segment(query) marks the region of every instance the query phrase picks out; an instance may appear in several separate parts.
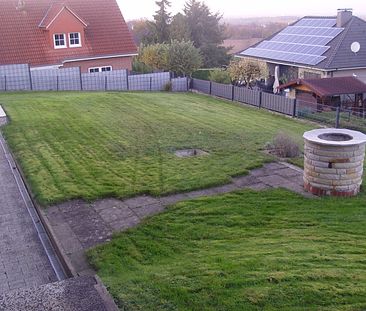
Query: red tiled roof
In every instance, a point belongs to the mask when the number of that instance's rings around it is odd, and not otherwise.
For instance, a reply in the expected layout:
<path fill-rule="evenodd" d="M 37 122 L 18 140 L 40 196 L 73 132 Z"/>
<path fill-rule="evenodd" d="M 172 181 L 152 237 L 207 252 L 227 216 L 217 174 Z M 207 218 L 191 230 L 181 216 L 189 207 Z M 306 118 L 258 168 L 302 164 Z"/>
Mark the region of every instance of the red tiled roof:
<path fill-rule="evenodd" d="M 306 79 L 300 79 L 292 81 L 279 87 L 280 89 L 284 89 L 296 86 L 297 85 L 303 85 L 307 87 L 320 97 L 334 96 L 338 95 L 347 94 L 351 94 L 366 93 L 366 84 L 361 81 L 355 77 L 338 77 L 328 78 Z"/>
<path fill-rule="evenodd" d="M 66 9 L 77 18 L 86 26 L 87 26 L 87 23 L 81 19 L 78 15 L 69 8 L 62 3 L 53 3 L 49 8 L 49 9 L 39 25 L 39 27 L 46 28 L 51 24 L 53 20 L 55 20 L 60 12 L 64 9 Z"/>
<path fill-rule="evenodd" d="M 65 60 L 84 58 L 129 54 L 137 53 L 137 49 L 119 8 L 115 0 L 25 0 L 25 5 L 23 9 L 17 9 L 17 0 L 0 0 L 0 65 L 9 64 L 29 63 L 31 66 L 54 65 L 60 64 Z M 81 49 L 69 49 L 55 50 L 47 41 L 47 32 L 38 26 L 45 24 L 51 16 L 57 16 L 56 10 L 66 6 L 84 22 L 88 25 L 85 34 L 85 46 Z"/>

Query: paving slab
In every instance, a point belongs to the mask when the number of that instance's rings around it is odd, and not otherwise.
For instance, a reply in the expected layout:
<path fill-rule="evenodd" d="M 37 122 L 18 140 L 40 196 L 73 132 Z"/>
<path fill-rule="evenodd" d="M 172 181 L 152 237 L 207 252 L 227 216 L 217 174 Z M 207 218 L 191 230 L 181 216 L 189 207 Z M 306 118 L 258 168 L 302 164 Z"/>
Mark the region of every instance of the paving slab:
<path fill-rule="evenodd" d="M 181 201 L 227 193 L 243 189 L 250 189 L 259 191 L 271 188 L 285 188 L 307 196 L 302 185 L 302 170 L 283 163 L 267 163 L 263 167 L 252 170 L 247 176 L 232 177 L 232 182 L 225 185 L 155 198 L 150 196 L 144 195 L 122 200 L 111 198 L 98 200 L 92 203 L 76 200 L 56 205 L 45 211 L 45 215 L 49 220 L 64 252 L 76 271 L 82 274 L 88 274 L 91 269 L 86 261 L 84 251 L 101 243 L 109 241 L 114 233 L 126 230 L 139 224 L 143 219 L 162 212 L 168 206 Z"/>

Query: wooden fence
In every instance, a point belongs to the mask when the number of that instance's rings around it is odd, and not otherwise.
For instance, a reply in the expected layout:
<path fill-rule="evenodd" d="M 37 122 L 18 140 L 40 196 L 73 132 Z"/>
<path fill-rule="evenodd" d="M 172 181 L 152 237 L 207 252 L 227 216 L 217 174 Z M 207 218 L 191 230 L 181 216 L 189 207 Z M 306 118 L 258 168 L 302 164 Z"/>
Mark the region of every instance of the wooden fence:
<path fill-rule="evenodd" d="M 255 106 L 261 108 L 296 117 L 296 100 L 288 98 L 284 96 L 267 93 L 250 89 L 243 87 L 238 87 L 228 84 L 222 84 L 204 80 L 192 79 L 191 88 L 200 92 L 210 95 Z"/>

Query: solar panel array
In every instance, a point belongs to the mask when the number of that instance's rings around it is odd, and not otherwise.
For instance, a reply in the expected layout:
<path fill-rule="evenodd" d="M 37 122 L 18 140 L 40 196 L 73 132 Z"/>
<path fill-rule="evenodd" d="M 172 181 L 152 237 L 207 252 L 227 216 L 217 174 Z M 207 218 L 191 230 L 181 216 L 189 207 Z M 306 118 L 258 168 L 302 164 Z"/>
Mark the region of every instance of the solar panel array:
<path fill-rule="evenodd" d="M 343 28 L 336 28 L 336 19 L 304 18 L 292 26 L 287 27 L 270 40 L 265 40 L 253 48 L 250 48 L 242 52 L 241 55 L 246 56 L 251 56 L 289 62 L 310 65 L 315 65 L 327 58 L 323 55 L 330 47 L 326 45 L 343 31 Z"/>
<path fill-rule="evenodd" d="M 305 18 L 303 19 L 302 19 L 296 23 L 296 26 L 300 26 L 319 27 L 334 27 L 336 24 L 336 19 L 328 19 L 310 18 Z"/>

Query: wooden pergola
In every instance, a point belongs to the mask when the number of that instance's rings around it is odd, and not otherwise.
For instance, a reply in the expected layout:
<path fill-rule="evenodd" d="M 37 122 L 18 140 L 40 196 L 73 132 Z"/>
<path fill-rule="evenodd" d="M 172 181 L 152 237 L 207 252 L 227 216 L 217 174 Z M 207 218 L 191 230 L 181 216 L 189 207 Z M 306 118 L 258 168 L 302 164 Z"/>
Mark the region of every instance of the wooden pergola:
<path fill-rule="evenodd" d="M 366 93 L 366 84 L 354 77 L 337 77 L 333 78 L 303 79 L 295 80 L 279 86 L 279 90 L 290 89 L 290 97 L 295 98 L 303 102 L 308 102 L 314 104 L 319 104 L 332 107 L 343 106 L 344 108 L 348 108 L 361 113 L 366 112 L 366 102 L 364 99 L 364 93 Z M 341 100 L 341 98 L 348 98 L 348 100 Z"/>

